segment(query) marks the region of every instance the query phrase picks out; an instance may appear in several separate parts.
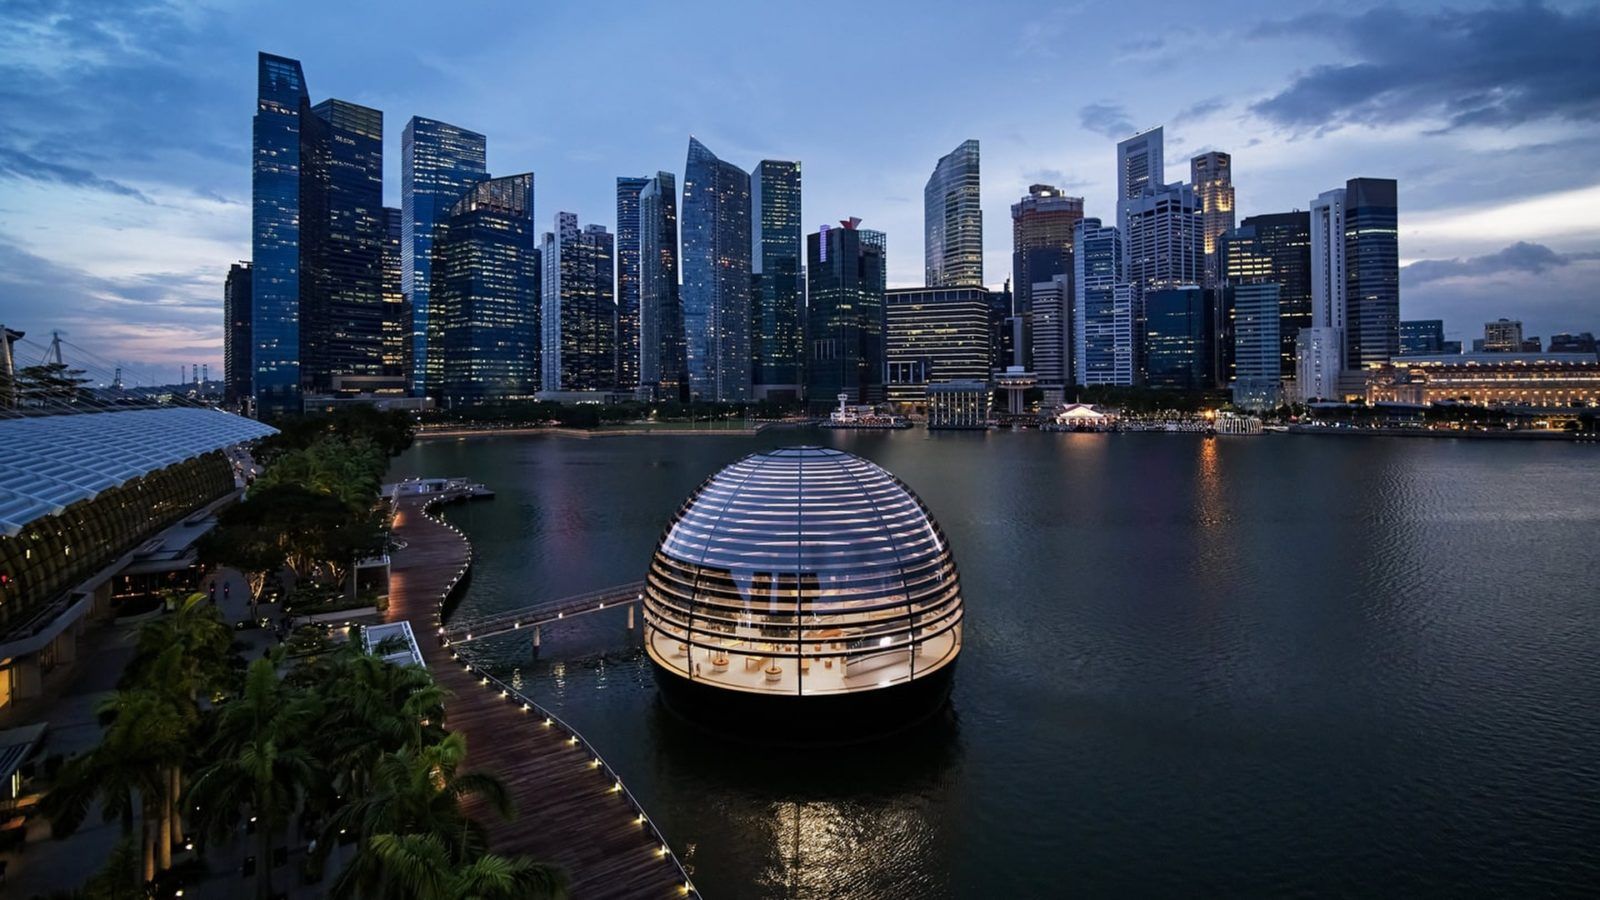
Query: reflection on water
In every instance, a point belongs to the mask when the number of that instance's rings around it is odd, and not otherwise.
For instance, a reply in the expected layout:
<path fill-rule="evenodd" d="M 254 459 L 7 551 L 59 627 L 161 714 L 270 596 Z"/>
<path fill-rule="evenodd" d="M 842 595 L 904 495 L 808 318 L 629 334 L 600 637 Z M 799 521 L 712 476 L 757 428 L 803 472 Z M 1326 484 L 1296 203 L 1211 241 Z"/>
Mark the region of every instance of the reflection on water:
<path fill-rule="evenodd" d="M 628 782 L 712 897 L 888 897 L 1369 893 L 1376 883 L 1395 894 L 1579 893 L 1599 882 L 1600 667 L 1593 662 L 1600 607 L 1593 599 L 1594 536 L 1600 533 L 1600 447 L 1274 436 L 939 434 L 913 433 L 770 433 L 752 438 L 504 439 L 420 444 L 397 463 L 402 474 L 471 475 L 497 489 L 497 499 L 447 511 L 471 536 L 479 557 L 463 613 L 494 611 L 640 578 L 666 518 L 706 475 L 749 451 L 794 443 L 830 443 L 877 461 L 917 490 L 946 531 L 961 569 L 969 621 L 949 715 L 910 734 L 863 747 L 780 749 L 707 735 L 678 720 L 658 702 L 650 668 L 620 609 L 545 629 L 538 658 L 524 635 L 478 647 L 586 734 Z"/>

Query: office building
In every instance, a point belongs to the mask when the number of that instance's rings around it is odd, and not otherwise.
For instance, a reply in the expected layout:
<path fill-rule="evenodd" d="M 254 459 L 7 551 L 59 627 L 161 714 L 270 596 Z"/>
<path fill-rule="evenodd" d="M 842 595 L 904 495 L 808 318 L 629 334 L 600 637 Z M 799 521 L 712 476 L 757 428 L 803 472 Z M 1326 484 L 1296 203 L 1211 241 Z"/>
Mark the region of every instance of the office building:
<path fill-rule="evenodd" d="M 1340 396 L 1338 378 L 1345 364 L 1346 289 L 1346 189 L 1335 189 L 1321 194 L 1312 202 L 1309 214 L 1310 232 L 1312 319 L 1310 327 L 1317 332 L 1297 341 L 1296 392 L 1301 399 L 1334 399 Z M 1304 358 L 1302 351 L 1316 353 L 1316 358 Z"/>
<path fill-rule="evenodd" d="M 1125 201 L 1123 210 L 1128 229 L 1122 234 L 1127 279 L 1132 291 L 1136 384 L 1145 376 L 1143 331 L 1145 326 L 1144 295 L 1150 291 L 1199 284 L 1204 280 L 1206 260 L 1202 230 L 1203 219 L 1197 195 L 1189 185 L 1175 183 L 1154 188 L 1147 187 L 1139 196 Z"/>
<path fill-rule="evenodd" d="M 1099 218 L 1087 217 L 1075 226 L 1075 291 L 1073 320 L 1074 338 L 1074 357 L 1077 362 L 1077 382 L 1085 386 L 1108 385 L 1128 386 L 1134 383 L 1134 353 L 1133 292 L 1124 275 L 1121 234 L 1116 227 L 1104 227 Z"/>
<path fill-rule="evenodd" d="M 803 325 L 805 288 L 802 280 L 803 254 L 801 215 L 801 168 L 798 162 L 762 160 L 751 175 L 752 275 L 753 308 L 751 321 L 752 387 L 756 399 L 798 399 L 802 391 Z"/>
<path fill-rule="evenodd" d="M 1013 315 L 1013 292 L 1011 286 L 1011 281 L 1007 278 L 1001 290 L 989 292 L 990 342 L 990 372 L 1003 371 L 1006 367 L 1015 364 L 1016 352 L 1012 337 L 1011 322 Z"/>
<path fill-rule="evenodd" d="M 1127 202 L 1139 197 L 1148 190 L 1161 187 L 1164 183 L 1164 128 L 1158 127 L 1119 142 L 1117 146 L 1117 226 L 1121 235 L 1127 236 Z M 1124 247 L 1124 253 L 1129 252 L 1129 248 Z"/>
<path fill-rule="evenodd" d="M 1249 216 L 1218 240 L 1218 266 L 1222 280 L 1229 285 L 1272 281 L 1280 286 L 1279 330 L 1280 338 L 1280 372 L 1285 379 L 1295 378 L 1295 340 L 1299 330 L 1312 325 L 1312 307 L 1310 214 L 1304 211 Z"/>
<path fill-rule="evenodd" d="M 1523 329 L 1521 321 L 1502 318 L 1493 322 L 1485 323 L 1484 328 L 1483 351 L 1488 352 L 1498 352 L 1521 353 L 1523 343 Z"/>
<path fill-rule="evenodd" d="M 639 195 L 640 289 L 640 387 L 659 399 L 676 401 L 689 399 L 683 316 L 679 293 L 678 238 L 675 175 L 659 171 L 641 190 Z"/>
<path fill-rule="evenodd" d="M 718 402 L 742 402 L 751 398 L 750 314 L 751 310 L 751 191 L 749 174 L 717 157 L 696 139 L 691 138 L 686 162 L 682 216 L 682 303 L 691 394 L 699 399 Z"/>
<path fill-rule="evenodd" d="M 300 386 L 300 222 L 302 113 L 309 101 L 302 68 L 298 60 L 262 53 L 258 55 L 258 93 L 252 127 L 252 386 L 259 415 L 298 410 Z"/>
<path fill-rule="evenodd" d="M 1399 328 L 1400 355 L 1436 355 L 1443 352 L 1444 336 L 1443 321 L 1438 319 L 1402 321 Z"/>
<path fill-rule="evenodd" d="M 430 352 L 441 338 L 440 322 L 432 316 L 431 285 L 432 247 L 436 228 L 450 215 L 453 208 L 477 182 L 486 179 L 486 138 L 481 134 L 429 118 L 411 117 L 402 134 L 401 195 L 401 288 L 411 312 L 411 390 L 414 396 L 437 396 L 443 379 L 443 360 L 437 352 Z"/>
<path fill-rule="evenodd" d="M 540 383 L 540 263 L 533 225 L 534 176 L 530 173 L 480 181 L 452 207 L 447 218 L 435 224 L 429 296 L 440 328 L 439 352 L 443 365 L 441 396 L 447 406 L 460 406 L 532 398 Z"/>
<path fill-rule="evenodd" d="M 1280 285 L 1274 282 L 1253 282 L 1227 286 L 1223 291 L 1231 323 L 1233 373 L 1230 385 L 1235 405 L 1246 409 L 1259 410 L 1275 407 L 1281 402 L 1280 319 Z"/>
<path fill-rule="evenodd" d="M 1213 347 L 1212 332 L 1214 315 L 1207 300 L 1213 294 L 1197 285 L 1152 290 L 1145 295 L 1146 323 L 1144 337 L 1147 374 L 1145 383 L 1150 387 L 1189 390 L 1198 390 L 1210 387 L 1213 380 Z"/>
<path fill-rule="evenodd" d="M 1466 402 L 1484 406 L 1510 406 L 1570 412 L 1576 407 L 1600 407 L 1600 361 L 1593 353 L 1531 353 L 1490 351 L 1401 358 L 1366 369 L 1366 398 L 1369 403 L 1388 402 L 1419 404 Z"/>
<path fill-rule="evenodd" d="M 1399 353 L 1399 289 L 1397 185 L 1393 179 L 1354 178 L 1348 181 L 1345 190 L 1345 369 L 1355 370 L 1386 362 Z"/>
<path fill-rule="evenodd" d="M 615 246 L 616 268 L 615 292 L 616 304 L 616 358 L 617 388 L 632 391 L 639 386 L 640 346 L 640 223 L 639 194 L 651 179 L 644 177 L 618 177 L 616 181 L 616 225 Z"/>
<path fill-rule="evenodd" d="M 987 380 L 934 382 L 927 386 L 927 427 L 931 430 L 984 430 L 989 424 L 993 392 Z"/>
<path fill-rule="evenodd" d="M 1050 279 L 1032 286 L 1032 310 L 1030 314 L 1029 327 L 1032 350 L 1028 367 L 1037 377 L 1047 394 L 1060 397 L 1066 385 L 1075 383 L 1073 310 L 1075 298 L 1071 285 L 1073 279 L 1065 274 L 1057 274 Z"/>
<path fill-rule="evenodd" d="M 1065 196 L 1060 190 L 1050 185 L 1036 184 L 1030 186 L 1029 194 L 1011 206 L 1013 233 L 1013 282 L 1015 286 L 1015 305 L 1018 312 L 1032 311 L 1031 285 L 1049 282 L 1058 275 L 1068 275 L 1069 295 L 1072 264 L 1073 228 L 1083 217 L 1083 198 Z"/>
<path fill-rule="evenodd" d="M 1596 354 L 1597 350 L 1596 336 L 1589 332 L 1583 332 L 1576 335 L 1564 332 L 1552 335 L 1547 349 L 1551 354 L 1560 353 L 1579 353 Z"/>
<path fill-rule="evenodd" d="M 541 246 L 542 283 L 541 288 L 541 392 L 610 391 L 616 389 L 616 306 L 613 294 L 614 238 L 602 225 L 589 225 L 580 229 L 576 213 L 558 212 L 554 232 L 545 232 Z"/>
<path fill-rule="evenodd" d="M 970 138 L 939 160 L 924 188 L 925 285 L 929 287 L 965 286 L 983 286 L 983 229 L 980 190 L 980 153 L 978 140 Z"/>
<path fill-rule="evenodd" d="M 242 261 L 231 266 L 224 285 L 224 377 L 223 382 L 224 402 L 230 405 L 243 403 L 251 398 L 252 320 L 252 296 L 253 278 L 250 263 Z"/>
<path fill-rule="evenodd" d="M 385 393 L 402 394 L 410 391 L 411 325 L 409 308 L 403 292 L 403 256 L 402 249 L 403 233 L 402 210 L 385 206 L 383 213 L 385 238 L 382 247 L 381 297 L 384 310 L 381 341 L 382 389 Z"/>
<path fill-rule="evenodd" d="M 1220 151 L 1211 151 L 1191 158 L 1191 182 L 1202 211 L 1202 234 L 1205 258 L 1205 279 L 1202 285 L 1210 290 L 1219 287 L 1223 280 L 1217 248 L 1220 238 L 1235 227 L 1234 190 L 1231 179 L 1231 155 Z"/>
<path fill-rule="evenodd" d="M 885 401 L 885 339 L 886 241 L 884 233 L 859 228 L 859 220 L 851 217 L 835 228 L 825 226 L 808 237 L 808 302 L 806 376 L 806 398 L 813 408 L 826 408 L 838 402 L 839 395 L 846 394 L 848 403 L 873 404 Z"/>
<path fill-rule="evenodd" d="M 908 288 L 887 290 L 885 297 L 887 379 L 886 398 L 895 404 L 920 405 L 929 397 L 931 385 L 954 381 L 983 382 L 990 374 L 989 292 L 981 287 L 952 288 Z"/>

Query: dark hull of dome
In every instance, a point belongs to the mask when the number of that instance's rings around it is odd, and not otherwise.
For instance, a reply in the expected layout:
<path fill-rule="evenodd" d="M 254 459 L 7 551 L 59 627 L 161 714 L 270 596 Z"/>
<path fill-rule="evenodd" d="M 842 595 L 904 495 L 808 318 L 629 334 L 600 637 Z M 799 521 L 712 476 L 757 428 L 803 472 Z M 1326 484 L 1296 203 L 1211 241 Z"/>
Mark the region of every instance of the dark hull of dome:
<path fill-rule="evenodd" d="M 905 683 L 841 694 L 789 695 L 737 691 L 692 681 L 652 660 L 656 683 L 669 710 L 697 726 L 726 737 L 757 744 L 800 745 L 833 745 L 857 743 L 884 738 L 914 726 L 942 711 L 948 704 L 956 663 L 955 659 L 933 673 Z"/>

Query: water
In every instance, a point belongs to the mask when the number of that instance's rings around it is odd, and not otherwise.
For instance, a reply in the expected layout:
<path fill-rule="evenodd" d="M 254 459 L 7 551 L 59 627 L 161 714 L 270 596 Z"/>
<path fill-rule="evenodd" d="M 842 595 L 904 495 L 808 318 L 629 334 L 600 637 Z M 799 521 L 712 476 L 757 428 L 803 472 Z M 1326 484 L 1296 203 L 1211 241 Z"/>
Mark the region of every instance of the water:
<path fill-rule="evenodd" d="M 1000 897 L 1080 895 L 1593 894 L 1600 884 L 1600 599 L 1594 576 L 1600 525 L 1600 446 L 1291 436 L 1207 439 L 1186 435 L 929 434 L 919 431 L 885 433 L 770 432 L 754 437 L 504 438 L 420 443 L 396 463 L 399 474 L 466 475 L 489 483 L 498 498 L 449 510 L 480 554 L 463 613 L 492 611 L 640 578 L 666 519 L 704 476 L 745 453 L 791 443 L 829 443 L 876 460 L 919 492 L 948 534 L 961 568 L 968 625 L 949 716 L 889 743 L 848 749 L 777 750 L 704 736 L 659 706 L 650 669 L 619 610 L 546 629 L 538 661 L 519 637 L 478 648 L 593 740 L 660 824 L 707 897 Z"/>

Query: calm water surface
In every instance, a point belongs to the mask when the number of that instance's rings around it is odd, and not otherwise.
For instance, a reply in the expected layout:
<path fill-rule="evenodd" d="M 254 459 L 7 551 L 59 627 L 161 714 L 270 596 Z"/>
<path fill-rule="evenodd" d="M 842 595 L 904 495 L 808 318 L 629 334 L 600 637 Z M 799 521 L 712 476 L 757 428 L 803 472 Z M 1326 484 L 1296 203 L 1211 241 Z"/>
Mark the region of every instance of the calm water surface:
<path fill-rule="evenodd" d="M 595 742 L 656 819 L 707 897 L 1003 897 L 1084 895 L 1591 894 L 1600 887 L 1600 446 L 1289 436 L 1205 440 L 1187 435 L 928 434 L 920 430 L 888 433 L 769 432 L 755 437 L 502 438 L 421 442 L 397 462 L 397 474 L 470 475 L 498 491 L 496 500 L 450 509 L 480 555 L 462 614 L 494 611 L 640 578 L 667 518 L 703 477 L 748 452 L 796 443 L 828 443 L 876 460 L 919 492 L 948 533 L 961 568 L 967 611 L 966 639 L 949 716 L 890 742 L 851 749 L 778 750 L 705 736 L 662 709 L 637 638 L 609 611 L 546 630 L 538 659 L 519 637 L 477 648 Z"/>

